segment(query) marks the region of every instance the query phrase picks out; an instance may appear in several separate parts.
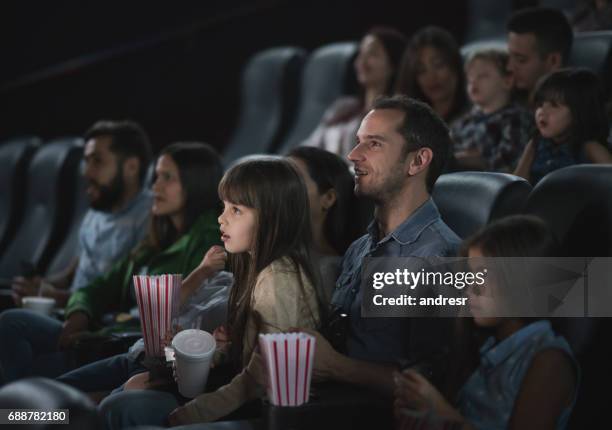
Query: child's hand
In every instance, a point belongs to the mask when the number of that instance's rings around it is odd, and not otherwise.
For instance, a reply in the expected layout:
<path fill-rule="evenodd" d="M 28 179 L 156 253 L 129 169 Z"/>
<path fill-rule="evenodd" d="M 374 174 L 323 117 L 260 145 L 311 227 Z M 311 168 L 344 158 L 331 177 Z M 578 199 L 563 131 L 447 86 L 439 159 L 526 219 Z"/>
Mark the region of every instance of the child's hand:
<path fill-rule="evenodd" d="M 172 345 L 172 340 L 175 335 L 179 332 L 183 330 L 183 328 L 179 325 L 175 325 L 175 326 L 167 331 L 164 336 L 161 340 L 161 344 L 162 348 L 169 347 L 173 346 Z"/>
<path fill-rule="evenodd" d="M 414 369 L 407 369 L 400 373 L 398 372 L 394 374 L 395 389 L 394 394 L 395 398 L 394 407 L 397 415 L 398 409 L 407 408 L 422 411 L 432 410 L 434 412 L 440 414 L 452 408 L 438 390 L 423 376 Z"/>
<path fill-rule="evenodd" d="M 207 271 L 211 275 L 220 271 L 224 268 L 227 258 L 227 254 L 225 250 L 222 246 L 215 245 L 210 248 L 206 253 L 199 267 Z"/>

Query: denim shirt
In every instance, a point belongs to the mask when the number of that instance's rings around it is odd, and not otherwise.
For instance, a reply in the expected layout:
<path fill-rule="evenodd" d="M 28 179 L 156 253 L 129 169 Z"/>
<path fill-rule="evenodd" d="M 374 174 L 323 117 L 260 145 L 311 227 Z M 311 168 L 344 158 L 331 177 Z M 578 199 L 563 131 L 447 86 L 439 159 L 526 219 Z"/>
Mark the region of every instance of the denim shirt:
<path fill-rule="evenodd" d="M 143 239 L 147 231 L 147 226 L 149 221 L 152 202 L 152 195 L 149 189 L 143 189 L 137 196 L 118 212 L 104 212 L 91 209 L 84 216 L 79 232 L 79 262 L 71 286 L 71 291 L 73 292 L 90 284 L 93 280 L 107 272 L 113 264 L 122 259 Z"/>
<path fill-rule="evenodd" d="M 375 219 L 368 227 L 368 233 L 354 242 L 347 251 L 342 261 L 341 270 L 331 301 L 333 311 L 338 309 L 349 315 L 350 327 L 347 340 L 347 353 L 350 357 L 370 361 L 393 363 L 401 359 L 409 359 L 437 348 L 434 344 L 440 340 L 434 332 L 439 324 L 428 319 L 420 318 L 420 322 L 405 318 L 361 318 L 362 293 L 360 289 L 362 260 L 366 257 L 440 257 L 453 255 L 461 240 L 442 220 L 434 201 L 430 198 L 391 233 L 379 241 L 378 225 Z"/>
<path fill-rule="evenodd" d="M 573 362 L 579 376 L 579 369 L 570 347 L 564 338 L 554 334 L 549 321 L 542 320 L 529 324 L 502 341 L 496 344 L 496 339 L 492 336 L 484 343 L 480 350 L 480 365 L 470 377 L 460 391 L 458 404 L 463 416 L 477 429 L 503 429 L 507 428 L 513 409 L 515 401 L 526 373 L 535 355 L 539 352 L 546 349 L 559 349 L 567 353 L 569 357 Z M 557 430 L 566 428 L 571 411 L 575 402 L 576 394 L 575 390 L 573 404 L 563 411 L 556 425 Z"/>

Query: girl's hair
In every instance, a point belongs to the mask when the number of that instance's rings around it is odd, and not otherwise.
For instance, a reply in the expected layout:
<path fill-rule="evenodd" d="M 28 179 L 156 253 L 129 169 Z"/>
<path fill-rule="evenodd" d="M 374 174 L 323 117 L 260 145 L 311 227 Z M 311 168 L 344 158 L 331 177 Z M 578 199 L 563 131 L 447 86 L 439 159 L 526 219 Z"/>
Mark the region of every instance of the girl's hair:
<path fill-rule="evenodd" d="M 399 31 L 391 27 L 383 26 L 376 26 L 367 31 L 364 37 L 370 35 L 376 38 L 383 46 L 389 60 L 389 63 L 392 69 L 392 73 L 386 89 L 385 95 L 390 95 L 395 87 L 403 52 L 404 52 L 407 42 L 407 38 Z"/>
<path fill-rule="evenodd" d="M 166 155 L 172 158 L 177 167 L 185 202 L 182 209 L 183 215 L 183 225 L 181 231 L 177 231 L 169 216 L 156 216 L 152 218 L 150 231 L 147 244 L 157 250 L 163 250 L 173 243 L 183 234 L 189 231 L 199 216 L 207 211 L 218 210 L 219 204 L 217 193 L 217 188 L 221 178 L 223 170 L 220 156 L 213 147 L 204 143 L 186 142 L 172 144 L 162 149 L 160 156 Z"/>
<path fill-rule="evenodd" d="M 426 47 L 433 47 L 438 51 L 443 60 L 457 77 L 457 86 L 455 92 L 453 105 L 448 115 L 449 119 L 455 116 L 467 105 L 466 84 L 463 63 L 458 44 L 449 32 L 441 28 L 433 26 L 428 26 L 418 31 L 411 39 L 404 53 L 397 80 L 396 93 L 403 94 L 430 104 L 417 82 L 417 70 L 419 59 L 419 52 Z"/>
<path fill-rule="evenodd" d="M 307 168 L 310 177 L 316 185 L 319 194 L 323 194 L 333 188 L 336 193 L 336 201 L 327 213 L 324 224 L 324 233 L 330 243 L 339 255 L 343 255 L 348 247 L 356 237 L 358 232 L 354 229 L 349 221 L 354 205 L 354 181 L 347 164 L 337 155 L 316 147 L 300 146 L 293 149 L 288 155 L 303 161 Z"/>
<path fill-rule="evenodd" d="M 274 261 L 282 257 L 288 257 L 297 273 L 303 273 L 317 291 L 317 298 L 319 302 L 319 315 L 323 316 L 323 307 L 311 261 L 310 250 L 312 240 L 309 205 L 307 191 L 299 173 L 288 160 L 277 157 L 264 157 L 245 161 L 235 165 L 226 172 L 218 187 L 219 196 L 222 200 L 248 207 L 256 210 L 256 230 L 253 248 L 250 252 L 231 254 L 229 260 L 230 267 L 234 275 L 234 286 L 231 290 L 228 305 L 228 327 L 232 347 L 231 355 L 235 363 L 241 363 L 243 351 L 243 343 L 249 319 L 254 317 L 258 330 L 262 327 L 260 316 L 252 312 L 253 294 L 257 278 L 260 272 Z M 299 276 L 302 296 L 306 298 L 304 286 Z"/>
<path fill-rule="evenodd" d="M 510 73 L 507 68 L 509 57 L 508 51 L 497 48 L 485 48 L 476 51 L 470 54 L 465 61 L 465 65 L 464 69 L 467 70 L 468 68 L 474 61 L 479 60 L 486 61 L 494 64 L 497 69 L 502 76 L 508 76 Z"/>
<path fill-rule="evenodd" d="M 572 117 L 568 138 L 568 142 L 574 151 L 578 152 L 584 143 L 590 141 L 596 141 L 605 145 L 609 131 L 601 82 L 595 73 L 587 69 L 579 68 L 565 68 L 553 72 L 540 79 L 534 92 L 533 103 L 537 108 L 545 102 L 566 105 L 569 109 Z"/>
<path fill-rule="evenodd" d="M 484 227 L 464 241 L 459 251 L 459 256 L 468 257 L 470 248 L 478 248 L 484 257 L 494 258 L 501 257 L 552 257 L 557 255 L 558 244 L 551 230 L 540 218 L 529 215 L 517 215 L 503 218 Z M 489 330 L 477 327 L 472 318 L 458 318 L 456 322 L 451 351 L 453 359 L 451 365 L 446 390 L 449 399 L 454 399 L 465 381 L 478 365 L 479 359 L 479 347 Z M 512 276 L 505 276 L 500 282 L 511 282 Z"/>

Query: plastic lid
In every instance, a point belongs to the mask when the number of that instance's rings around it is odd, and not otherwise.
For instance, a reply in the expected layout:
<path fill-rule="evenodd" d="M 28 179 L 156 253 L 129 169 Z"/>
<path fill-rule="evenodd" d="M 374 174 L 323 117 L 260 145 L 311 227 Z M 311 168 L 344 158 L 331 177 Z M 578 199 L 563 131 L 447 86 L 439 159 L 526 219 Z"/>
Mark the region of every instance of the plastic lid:
<path fill-rule="evenodd" d="M 188 329 L 180 332 L 173 338 L 172 345 L 176 352 L 188 359 L 201 359 L 206 358 L 214 352 L 216 345 L 214 337 L 209 333 L 205 331 L 197 329 Z"/>

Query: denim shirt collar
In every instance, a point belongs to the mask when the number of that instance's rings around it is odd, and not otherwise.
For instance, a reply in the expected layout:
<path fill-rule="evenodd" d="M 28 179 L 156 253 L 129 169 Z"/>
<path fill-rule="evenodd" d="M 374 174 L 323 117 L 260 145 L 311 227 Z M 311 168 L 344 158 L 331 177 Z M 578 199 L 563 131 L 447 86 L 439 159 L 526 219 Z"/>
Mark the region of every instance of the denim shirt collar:
<path fill-rule="evenodd" d="M 543 320 L 529 324 L 507 338 L 496 344 L 496 337 L 489 337 L 480 349 L 481 363 L 482 367 L 487 371 L 491 370 L 497 367 L 514 353 L 518 349 L 524 346 L 526 340 L 540 333 L 550 331 L 552 326 L 549 321 Z"/>
<path fill-rule="evenodd" d="M 406 245 L 415 242 L 423 231 L 432 223 L 440 219 L 440 213 L 431 196 L 391 233 L 378 242 L 379 233 L 377 220 L 375 218 L 368 226 L 367 231 L 371 239 L 372 243 L 383 243 L 393 239 L 401 245 Z"/>

